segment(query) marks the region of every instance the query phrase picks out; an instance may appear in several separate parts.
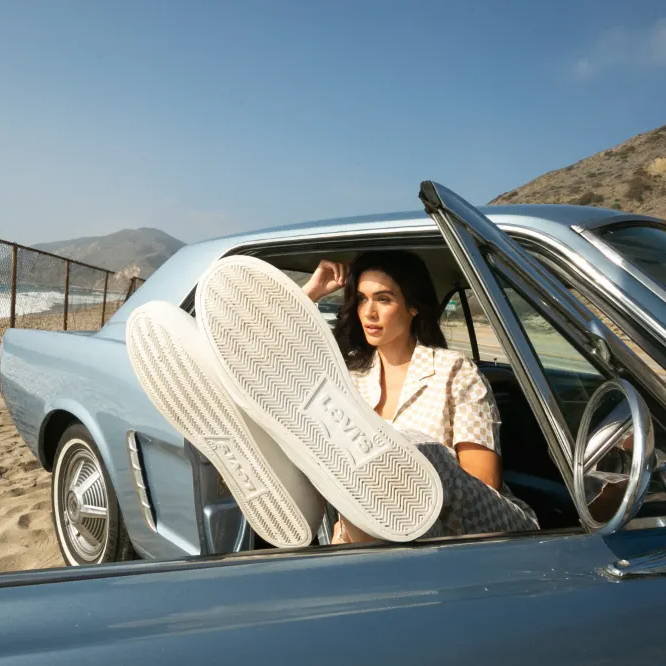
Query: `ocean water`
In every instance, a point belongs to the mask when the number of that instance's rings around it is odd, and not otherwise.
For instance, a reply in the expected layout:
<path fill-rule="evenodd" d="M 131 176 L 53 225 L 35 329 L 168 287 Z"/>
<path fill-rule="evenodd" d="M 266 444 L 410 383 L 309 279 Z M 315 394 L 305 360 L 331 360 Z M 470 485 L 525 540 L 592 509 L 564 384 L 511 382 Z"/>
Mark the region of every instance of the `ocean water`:
<path fill-rule="evenodd" d="M 62 310 L 64 306 L 64 290 L 54 289 L 17 288 L 16 301 L 16 316 L 50 311 L 57 309 Z M 70 308 L 83 305 L 90 305 L 101 304 L 103 300 L 103 291 L 79 290 L 72 288 L 69 292 L 68 302 Z M 0 318 L 10 316 L 11 299 L 8 287 L 1 285 L 0 290 Z M 107 302 L 124 300 L 126 293 L 116 292 L 107 292 Z"/>

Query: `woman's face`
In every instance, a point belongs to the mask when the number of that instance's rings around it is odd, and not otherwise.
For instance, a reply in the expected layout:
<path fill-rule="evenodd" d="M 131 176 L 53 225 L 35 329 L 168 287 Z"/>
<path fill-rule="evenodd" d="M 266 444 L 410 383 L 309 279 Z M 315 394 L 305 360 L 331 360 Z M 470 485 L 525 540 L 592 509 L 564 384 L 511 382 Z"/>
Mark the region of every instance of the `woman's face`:
<path fill-rule="evenodd" d="M 407 346 L 411 337 L 411 323 L 413 318 L 417 313 L 417 309 L 408 307 L 403 294 L 397 283 L 387 274 L 378 270 L 366 270 L 359 277 L 357 292 L 357 313 L 367 341 L 370 345 L 381 347 L 389 344 L 402 342 Z"/>

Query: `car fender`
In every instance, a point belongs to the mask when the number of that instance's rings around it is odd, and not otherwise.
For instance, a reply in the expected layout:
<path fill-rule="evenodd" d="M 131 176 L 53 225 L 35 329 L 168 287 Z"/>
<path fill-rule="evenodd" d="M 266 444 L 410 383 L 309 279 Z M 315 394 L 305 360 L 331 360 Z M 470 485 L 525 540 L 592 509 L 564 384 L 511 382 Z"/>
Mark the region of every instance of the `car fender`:
<path fill-rule="evenodd" d="M 103 463 L 115 489 L 118 485 L 117 470 L 110 463 L 111 459 L 109 451 L 109 445 L 95 418 L 85 406 L 75 400 L 68 398 L 60 397 L 46 404 L 45 409 L 46 414 L 40 431 L 39 446 L 39 459 L 46 468 L 47 457 L 45 451 L 46 443 L 44 435 L 45 427 L 51 417 L 55 412 L 64 411 L 83 424 L 89 432 L 95 443 L 102 458 Z"/>

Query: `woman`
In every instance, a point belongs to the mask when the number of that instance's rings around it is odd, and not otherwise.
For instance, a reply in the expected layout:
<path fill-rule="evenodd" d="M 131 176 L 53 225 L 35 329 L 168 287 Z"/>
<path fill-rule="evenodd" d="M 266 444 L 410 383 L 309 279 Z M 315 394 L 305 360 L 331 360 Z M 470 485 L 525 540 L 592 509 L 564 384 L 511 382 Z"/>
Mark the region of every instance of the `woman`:
<path fill-rule="evenodd" d="M 303 290 L 312 300 L 317 301 L 344 286 L 344 300 L 334 332 L 356 387 L 365 400 L 378 414 L 408 435 L 438 470 L 446 496 L 440 518 L 427 535 L 456 534 L 496 531 L 538 529 L 537 517 L 528 505 L 514 497 L 503 484 L 499 443 L 499 414 L 489 385 L 473 363 L 457 352 L 448 350 L 438 323 L 438 303 L 430 275 L 418 255 L 403 251 L 362 253 L 348 268 L 344 264 L 322 260 Z M 333 543 L 366 541 L 373 539 L 341 516 L 334 528 Z"/>

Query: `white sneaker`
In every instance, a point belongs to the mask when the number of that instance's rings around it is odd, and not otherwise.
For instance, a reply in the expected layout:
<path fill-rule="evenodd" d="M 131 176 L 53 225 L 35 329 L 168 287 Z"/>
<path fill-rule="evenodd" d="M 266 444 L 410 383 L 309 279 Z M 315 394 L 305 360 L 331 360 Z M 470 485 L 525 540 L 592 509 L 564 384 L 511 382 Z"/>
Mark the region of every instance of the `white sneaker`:
<path fill-rule="evenodd" d="M 354 388 L 335 339 L 312 301 L 283 273 L 266 262 L 247 256 L 231 256 L 215 262 L 201 279 L 196 292 L 197 323 L 216 353 L 220 372 L 231 396 L 261 427 L 266 429 L 289 457 L 333 506 L 359 529 L 376 538 L 398 541 L 413 540 L 427 531 L 439 515 L 443 497 L 441 482 L 435 468 L 410 442 L 371 409 Z"/>
<path fill-rule="evenodd" d="M 129 358 L 141 385 L 160 413 L 213 464 L 224 480 L 252 528 L 266 541 L 278 547 L 309 546 L 322 520 L 324 501 L 306 478 L 290 461 L 270 437 L 239 410 L 229 396 L 215 370 L 217 361 L 192 317 L 173 304 L 154 300 L 133 311 L 127 323 L 126 333 Z"/>

